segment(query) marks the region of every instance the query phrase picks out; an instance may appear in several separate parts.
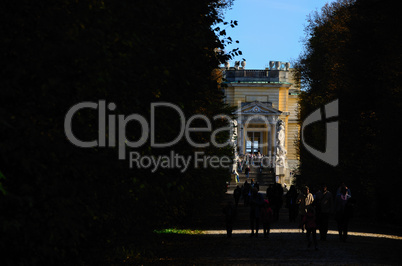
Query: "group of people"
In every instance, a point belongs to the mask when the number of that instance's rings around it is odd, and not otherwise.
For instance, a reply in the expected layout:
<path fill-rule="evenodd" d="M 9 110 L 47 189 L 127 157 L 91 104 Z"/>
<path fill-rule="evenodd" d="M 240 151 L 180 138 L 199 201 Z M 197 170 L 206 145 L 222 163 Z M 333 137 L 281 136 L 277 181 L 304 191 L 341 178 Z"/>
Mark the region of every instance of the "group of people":
<path fill-rule="evenodd" d="M 350 218 L 353 216 L 354 206 L 354 199 L 352 199 L 350 190 L 343 182 L 337 190 L 334 198 L 333 194 L 328 189 L 326 184 L 314 191 L 314 195 L 310 191 L 309 187 L 305 187 L 298 193 L 294 185 L 292 185 L 286 195 L 286 206 L 289 210 L 289 221 L 293 222 L 296 221 L 296 217 L 299 217 L 299 227 L 302 231 L 306 230 L 306 235 L 311 246 L 310 236 L 311 234 L 315 245 L 317 247 L 316 233 L 316 229 L 318 229 L 320 233 L 320 240 L 324 241 L 327 239 L 329 219 L 333 213 L 337 223 L 339 238 L 341 241 L 345 242 L 347 238 L 348 226 Z"/>
<path fill-rule="evenodd" d="M 246 180 L 241 187 L 237 186 L 234 191 L 233 194 L 235 202 L 235 206 L 228 204 L 223 211 L 226 216 L 227 237 L 231 237 L 233 221 L 237 213 L 237 209 L 240 199 L 243 198 L 244 202 L 244 206 L 250 206 L 250 219 L 251 237 L 258 236 L 258 233 L 261 222 L 262 224 L 264 237 L 268 239 L 270 230 L 271 223 L 279 219 L 279 211 L 283 203 L 283 189 L 281 185 L 276 183 L 267 187 L 266 200 L 259 191 L 260 185 L 252 179 L 250 183 Z"/>
<path fill-rule="evenodd" d="M 240 198 L 243 197 L 244 201 L 244 206 L 250 206 L 250 221 L 251 237 L 258 236 L 259 225 L 262 223 L 264 237 L 268 238 L 272 222 L 278 221 L 279 217 L 279 211 L 285 200 L 285 205 L 289 212 L 289 222 L 296 222 L 297 219 L 302 232 L 306 231 L 306 236 L 309 247 L 313 244 L 317 250 L 317 241 L 316 230 L 319 230 L 321 240 L 325 241 L 327 238 L 329 219 L 333 213 L 338 226 L 339 239 L 345 243 L 347 236 L 349 219 L 353 216 L 354 202 L 352 198 L 350 189 L 343 183 L 338 187 L 335 196 L 329 191 L 325 184 L 312 193 L 307 185 L 298 191 L 293 184 L 288 191 L 283 189 L 281 184 L 276 183 L 269 186 L 266 192 L 266 199 L 259 191 L 259 184 L 252 181 L 249 184 L 246 180 L 242 187 L 237 186 L 234 192 L 235 206 L 231 206 L 231 211 L 225 209 L 228 237 L 232 236 L 231 235 L 233 223 Z"/>
<path fill-rule="evenodd" d="M 263 169 L 269 167 L 267 168 L 271 168 L 270 159 L 259 152 L 258 153 L 254 153 L 252 154 L 248 153 L 243 156 L 241 156 L 236 160 L 237 169 L 232 170 L 241 173 L 244 169 L 247 178 L 249 178 L 250 168 L 250 164 L 254 167 L 259 167 L 259 172 L 261 173 Z"/>

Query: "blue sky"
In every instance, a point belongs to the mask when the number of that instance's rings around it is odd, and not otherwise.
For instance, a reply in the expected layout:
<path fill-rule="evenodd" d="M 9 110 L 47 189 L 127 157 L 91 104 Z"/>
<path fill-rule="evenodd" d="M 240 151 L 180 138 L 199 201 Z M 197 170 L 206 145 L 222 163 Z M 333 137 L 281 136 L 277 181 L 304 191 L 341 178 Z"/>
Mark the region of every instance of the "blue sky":
<path fill-rule="evenodd" d="M 297 59 L 303 48 L 301 40 L 305 37 L 304 29 L 307 24 L 307 16 L 314 11 L 318 11 L 328 2 L 333 2 L 330 0 L 235 0 L 231 10 L 225 12 L 225 21 L 238 20 L 238 26 L 232 29 L 229 25 L 226 29 L 227 36 L 231 37 L 233 41 L 238 40 L 238 44 L 234 42 L 225 49 L 228 51 L 239 47 L 243 54 L 230 61 L 232 67 L 235 61 L 242 61 L 242 58 L 246 59 L 246 69 L 264 69 L 269 63 L 269 61 L 279 61 L 288 62 L 293 59 Z"/>

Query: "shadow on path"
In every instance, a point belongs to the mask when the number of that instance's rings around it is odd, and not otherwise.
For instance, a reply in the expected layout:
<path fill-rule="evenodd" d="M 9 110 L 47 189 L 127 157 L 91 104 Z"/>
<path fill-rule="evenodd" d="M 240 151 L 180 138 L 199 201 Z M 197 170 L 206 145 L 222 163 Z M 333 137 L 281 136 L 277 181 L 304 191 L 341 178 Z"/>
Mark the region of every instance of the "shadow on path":
<path fill-rule="evenodd" d="M 232 238 L 226 238 L 222 208 L 227 201 L 233 200 L 230 190 L 221 204 L 217 204 L 207 217 L 198 217 L 193 229 L 203 230 L 202 234 L 185 235 L 173 234 L 158 234 L 157 239 L 158 244 L 155 248 L 152 258 L 146 258 L 143 264 L 182 265 L 206 264 L 210 265 L 235 264 L 317 264 L 369 264 L 396 265 L 400 264 L 402 245 L 402 237 L 398 236 L 359 232 L 351 232 L 346 243 L 340 242 L 335 227 L 334 220 L 330 225 L 330 231 L 326 241 L 318 241 L 318 250 L 307 247 L 306 236 L 297 229 L 297 224 L 288 222 L 288 210 L 282 207 L 279 221 L 273 224 L 269 239 L 264 239 L 261 234 L 257 237 L 249 237 L 249 222 L 248 217 L 249 209 L 241 204 L 238 208 L 238 217 L 235 224 Z M 359 227 L 352 222 L 351 227 Z M 319 235 L 317 230 L 317 239 Z"/>
<path fill-rule="evenodd" d="M 375 238 L 359 236 L 351 236 L 348 242 L 344 243 L 339 242 L 336 235 L 329 235 L 326 242 L 320 242 L 317 251 L 312 248 L 307 248 L 305 235 L 301 234 L 287 233 L 272 233 L 269 239 L 259 238 L 251 238 L 246 234 L 235 234 L 232 238 L 228 239 L 223 235 L 166 235 L 161 237 L 160 247 L 155 252 L 156 257 L 149 262 L 155 263 L 186 264 L 206 264 L 210 265 L 235 264 L 345 264 L 380 264 L 384 265 L 396 264 L 400 264 L 400 251 L 402 247 L 402 241 L 379 238 Z"/>

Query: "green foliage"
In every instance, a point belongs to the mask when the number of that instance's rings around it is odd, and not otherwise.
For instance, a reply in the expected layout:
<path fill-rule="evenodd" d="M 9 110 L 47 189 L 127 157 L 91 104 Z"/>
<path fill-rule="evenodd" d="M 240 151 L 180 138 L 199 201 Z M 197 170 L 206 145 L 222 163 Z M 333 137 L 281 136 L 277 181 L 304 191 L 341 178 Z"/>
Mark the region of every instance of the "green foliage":
<path fill-rule="evenodd" d="M 192 235 L 196 235 L 203 234 L 203 232 L 199 230 L 180 229 L 172 228 L 168 228 L 170 229 L 156 230 L 154 231 L 155 233 L 160 234 L 181 234 Z"/>
<path fill-rule="evenodd" d="M 342 180 L 351 188 L 353 194 L 357 199 L 362 213 L 377 213 L 377 218 L 393 220 L 402 213 L 400 206 L 396 206 L 391 202 L 397 202 L 397 193 L 390 193 L 388 189 L 400 187 L 402 184 L 397 174 L 401 156 L 400 151 L 402 147 L 396 128 L 402 116 L 390 114 L 390 110 L 400 110 L 402 93 L 400 84 L 401 70 L 401 53 L 399 47 L 400 30 L 396 29 L 391 35 L 388 30 L 401 23 L 395 2 L 373 0 L 357 1 L 339 1 L 325 5 L 321 12 L 313 14 L 306 29 L 307 37 L 305 44 L 305 50 L 296 63 L 296 67 L 303 91 L 300 98 L 301 109 L 300 120 L 303 121 L 310 113 L 335 99 L 339 99 L 339 124 L 340 162 L 337 167 L 328 166 L 313 156 L 301 146 L 300 151 L 302 178 L 301 176 L 298 183 L 309 183 L 313 184 L 328 183 L 334 190 Z M 325 123 L 317 123 L 306 128 L 305 134 L 310 146 L 325 148 Z"/>
<path fill-rule="evenodd" d="M 138 248 L 145 246 L 154 229 L 173 224 L 189 222 L 194 211 L 206 209 L 218 199 L 229 176 L 227 169 L 190 169 L 183 174 L 177 169 L 159 170 L 153 174 L 150 169 L 130 169 L 127 161 L 118 161 L 117 148 L 78 148 L 68 141 L 64 131 L 64 119 L 67 112 L 73 105 L 83 101 L 97 102 L 102 99 L 116 104 L 116 110 L 108 114 L 139 114 L 149 119 L 151 102 L 170 102 L 179 106 L 187 117 L 199 113 L 211 118 L 217 114 L 231 114 L 232 110 L 222 104 L 223 93 L 212 71 L 231 56 L 215 50 L 225 48 L 212 28 L 220 19 L 218 12 L 223 7 L 221 1 L 201 0 L 190 3 L 180 0 L 132 1 L 23 1 L 6 1 L 0 11 L 2 32 L 0 60 L 5 64 L 1 70 L 2 86 L 0 93 L 0 167 L 6 179 L 1 180 L 0 211 L 0 248 L 6 256 L 2 257 L 2 265 L 87 264 L 104 264 L 106 259 L 113 259 L 112 250 L 123 250 L 127 247 Z M 98 112 L 93 110 L 82 110 L 73 118 L 73 131 L 78 138 L 89 141 L 98 138 Z M 156 113 L 156 139 L 161 142 L 171 140 L 179 131 L 177 113 Z M 172 150 L 182 155 L 194 155 L 195 149 L 184 140 L 169 149 L 152 149 L 148 144 L 136 149 L 141 155 L 164 155 Z M 232 156 L 232 149 L 210 147 L 204 150 L 206 155 Z M 127 139 L 138 140 L 138 126 L 127 126 Z M 201 133 L 192 135 L 194 142 L 205 142 L 210 137 Z M 216 120 L 212 128 L 222 127 L 227 122 Z M 217 137 L 223 141 L 224 133 Z"/>

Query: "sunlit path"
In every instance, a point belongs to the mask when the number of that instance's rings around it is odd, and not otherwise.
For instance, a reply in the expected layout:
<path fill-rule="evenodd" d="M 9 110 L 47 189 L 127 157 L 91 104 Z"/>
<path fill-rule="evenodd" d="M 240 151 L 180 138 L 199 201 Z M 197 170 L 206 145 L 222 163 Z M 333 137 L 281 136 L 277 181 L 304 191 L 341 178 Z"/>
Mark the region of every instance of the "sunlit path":
<path fill-rule="evenodd" d="M 400 265 L 400 251 L 402 247 L 402 237 L 390 234 L 386 234 L 359 232 L 350 231 L 347 243 L 339 241 L 337 231 L 330 229 L 327 241 L 318 241 L 318 250 L 307 246 L 306 236 L 297 229 L 271 229 L 269 239 L 265 238 L 261 235 L 257 237 L 249 237 L 250 230 L 244 229 L 235 229 L 231 238 L 226 238 L 226 230 L 177 230 L 181 232 L 158 234 L 161 243 L 155 251 L 155 258 L 148 261 L 154 263 L 164 263 L 168 262 L 173 265 L 207 265 L 211 264 L 216 265 L 228 264 L 245 265 L 265 265 L 269 264 L 292 265 L 308 264 L 333 265 Z"/>
<path fill-rule="evenodd" d="M 360 232 L 348 232 L 348 235 L 353 236 L 363 237 L 378 238 L 382 238 L 398 240 L 402 240 L 402 236 L 389 235 L 383 234 L 370 233 Z M 287 233 L 296 234 L 296 233 L 301 234 L 299 229 L 272 229 L 271 228 L 270 233 L 275 234 Z M 226 235 L 226 231 L 224 230 L 205 230 L 201 233 L 208 235 Z M 232 234 L 249 234 L 251 230 L 233 230 Z M 328 233 L 330 235 L 338 235 L 338 232 L 333 230 L 329 230 Z"/>
<path fill-rule="evenodd" d="M 269 264 L 292 265 L 308 264 L 321 265 L 400 265 L 400 250 L 402 250 L 402 235 L 400 226 L 382 226 L 372 224 L 357 217 L 351 221 L 347 241 L 342 243 L 339 239 L 336 222 L 332 216 L 330 220 L 327 241 L 320 241 L 319 229 L 317 231 L 318 249 L 309 248 L 305 234 L 298 227 L 298 221 L 290 222 L 287 208 L 281 208 L 278 221 L 272 223 L 269 238 L 263 238 L 261 224 L 258 237 L 250 237 L 250 208 L 240 201 L 237 210 L 237 214 L 233 226 L 232 238 L 228 238 L 225 228 L 224 216 L 222 209 L 229 202 L 234 202 L 233 191 L 237 183 L 231 183 L 223 199 L 206 213 L 194 217 L 194 223 L 187 227 L 166 229 L 157 232 L 159 244 L 154 251 L 154 256 L 144 263 L 179 265 L 265 265 Z M 260 192 L 265 197 L 266 181 L 256 176 L 251 176 L 260 182 Z M 244 181 L 244 175 L 241 173 L 241 185 Z"/>

